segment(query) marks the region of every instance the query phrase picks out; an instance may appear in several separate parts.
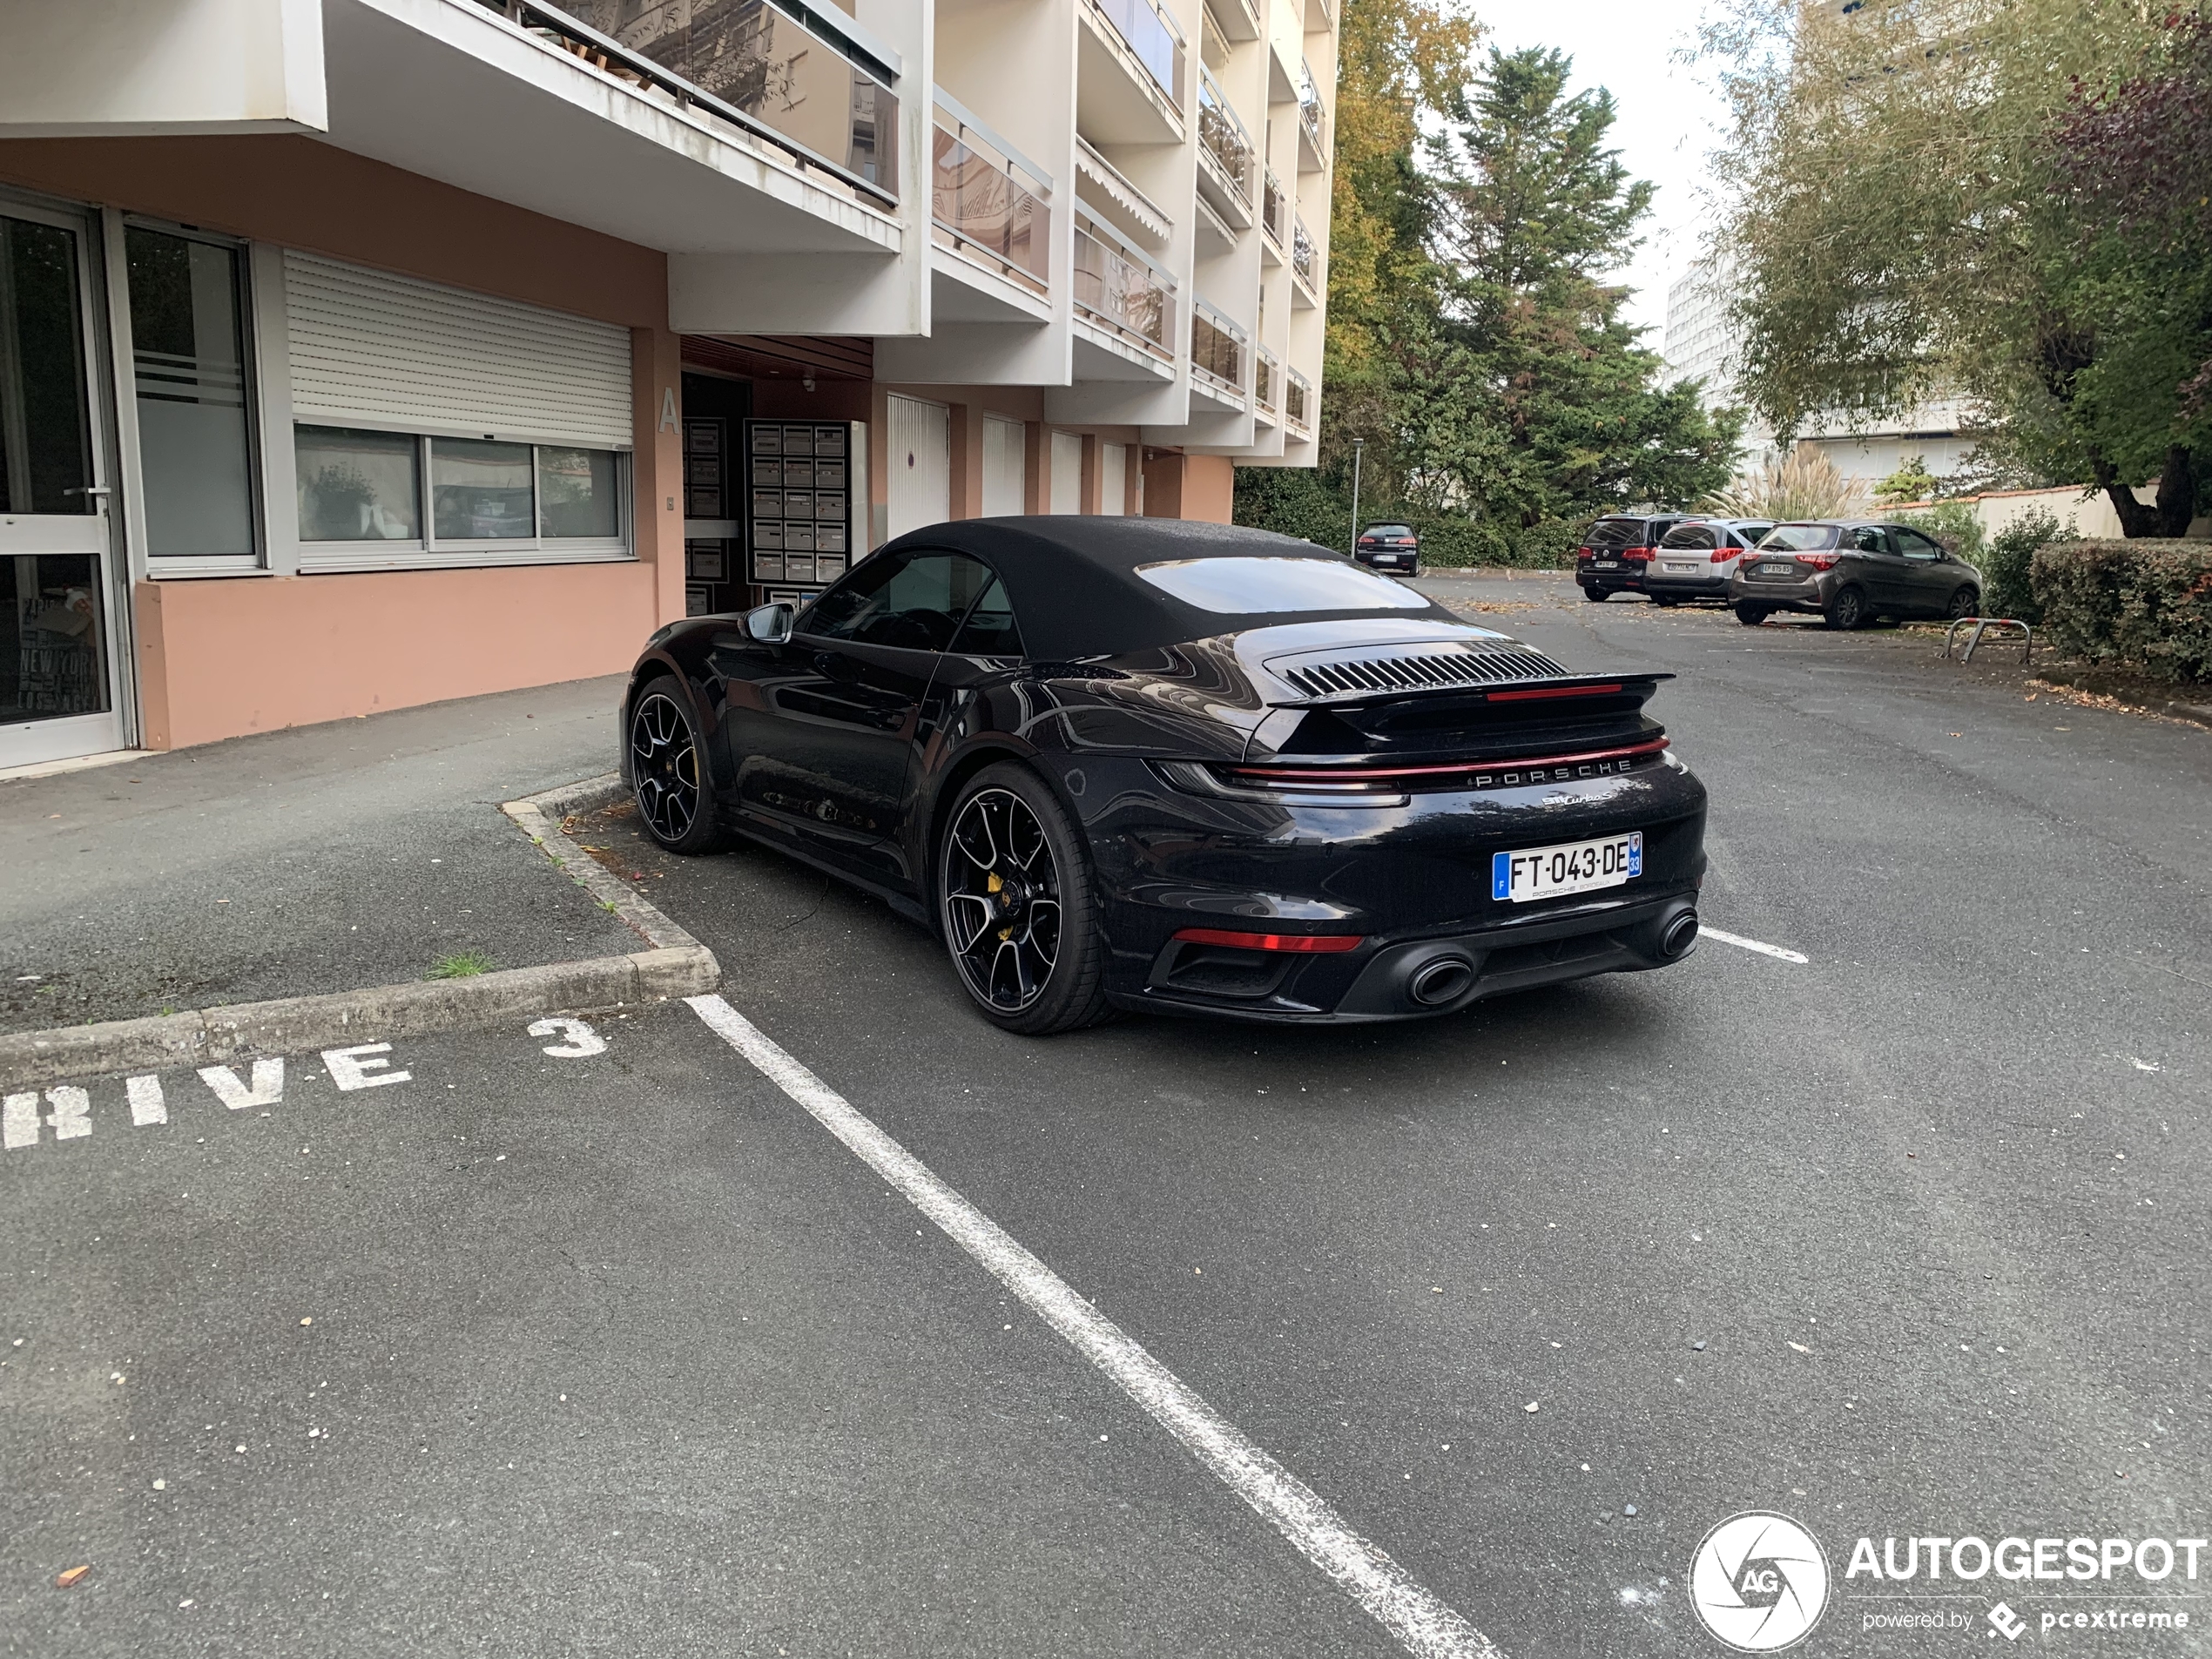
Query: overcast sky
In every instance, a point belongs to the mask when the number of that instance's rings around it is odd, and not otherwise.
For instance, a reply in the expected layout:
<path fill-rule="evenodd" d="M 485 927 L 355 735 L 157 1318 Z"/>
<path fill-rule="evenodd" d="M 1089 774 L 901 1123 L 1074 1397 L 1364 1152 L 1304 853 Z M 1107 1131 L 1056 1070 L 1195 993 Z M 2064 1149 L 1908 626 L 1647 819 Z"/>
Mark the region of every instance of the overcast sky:
<path fill-rule="evenodd" d="M 1726 133 L 1726 105 L 1710 87 L 1710 74 L 1672 61 L 1676 52 L 1691 44 L 1703 6 L 1692 0 L 1473 0 L 1475 13 L 1486 27 L 1486 43 L 1508 51 L 1532 45 L 1556 47 L 1573 57 L 1575 88 L 1602 84 L 1615 95 L 1619 112 L 1612 139 L 1634 177 L 1649 179 L 1659 187 L 1642 243 L 1622 276 L 1638 290 L 1627 310 L 1629 322 L 1649 327 L 1645 342 L 1654 350 L 1662 349 L 1666 287 L 1694 259 L 1702 220 L 1698 187 L 1706 176 L 1705 155 Z"/>

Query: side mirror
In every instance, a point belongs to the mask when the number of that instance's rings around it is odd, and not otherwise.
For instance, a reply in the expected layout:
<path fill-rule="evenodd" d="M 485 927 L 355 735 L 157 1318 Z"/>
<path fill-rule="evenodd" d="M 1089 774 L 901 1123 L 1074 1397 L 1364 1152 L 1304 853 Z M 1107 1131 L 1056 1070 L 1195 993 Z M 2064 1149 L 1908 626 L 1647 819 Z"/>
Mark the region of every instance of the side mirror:
<path fill-rule="evenodd" d="M 779 603 L 763 606 L 748 612 L 745 619 L 745 629 L 750 637 L 761 643 L 781 644 L 788 642 L 792 637 L 794 612 L 792 605 Z"/>

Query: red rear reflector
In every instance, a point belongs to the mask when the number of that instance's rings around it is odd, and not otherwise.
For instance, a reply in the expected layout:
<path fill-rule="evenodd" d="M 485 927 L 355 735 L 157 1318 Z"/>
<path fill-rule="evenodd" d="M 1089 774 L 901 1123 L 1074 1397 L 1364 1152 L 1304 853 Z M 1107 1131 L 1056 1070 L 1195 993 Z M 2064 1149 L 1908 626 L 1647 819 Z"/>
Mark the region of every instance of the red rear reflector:
<path fill-rule="evenodd" d="M 1258 934 L 1238 931 L 1193 927 L 1177 931 L 1172 937 L 1178 941 L 1259 951 L 1309 954 L 1339 954 L 1354 950 L 1364 943 L 1364 936 Z"/>
<path fill-rule="evenodd" d="M 1489 692 L 1486 700 L 1498 701 L 1537 700 L 1620 692 L 1623 688 L 1618 683 L 1553 689 L 1540 688 Z"/>

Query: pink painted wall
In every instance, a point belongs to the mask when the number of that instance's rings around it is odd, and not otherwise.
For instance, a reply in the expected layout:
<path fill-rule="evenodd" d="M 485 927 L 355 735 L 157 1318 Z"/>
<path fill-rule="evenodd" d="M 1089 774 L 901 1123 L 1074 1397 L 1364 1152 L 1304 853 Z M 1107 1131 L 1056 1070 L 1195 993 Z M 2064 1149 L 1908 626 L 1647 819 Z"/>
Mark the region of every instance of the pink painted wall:
<path fill-rule="evenodd" d="M 160 749 L 500 691 L 624 671 L 658 619 L 653 564 L 617 563 L 138 583 L 134 598 L 142 661 L 158 671 L 144 676 L 145 745 Z"/>

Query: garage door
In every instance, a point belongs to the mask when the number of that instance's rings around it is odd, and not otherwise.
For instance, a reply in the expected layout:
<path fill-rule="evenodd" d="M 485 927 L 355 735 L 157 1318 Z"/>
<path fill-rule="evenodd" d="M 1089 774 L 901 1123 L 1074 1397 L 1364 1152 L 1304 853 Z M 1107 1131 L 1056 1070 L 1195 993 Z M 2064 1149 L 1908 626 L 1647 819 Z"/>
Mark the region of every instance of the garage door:
<path fill-rule="evenodd" d="M 1049 513 L 1073 515 L 1081 513 L 1082 435 L 1057 431 L 1051 434 L 1049 457 Z"/>
<path fill-rule="evenodd" d="M 988 415 L 984 423 L 984 446 L 982 460 L 982 514 L 988 516 L 1022 515 L 1026 509 L 1025 471 L 1026 429 L 1023 422 Z"/>
<path fill-rule="evenodd" d="M 892 394 L 888 398 L 888 466 L 887 535 L 893 538 L 920 527 L 943 522 L 950 517 L 949 410 L 944 406 Z"/>

